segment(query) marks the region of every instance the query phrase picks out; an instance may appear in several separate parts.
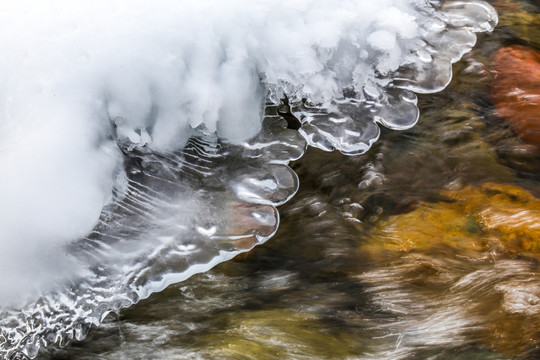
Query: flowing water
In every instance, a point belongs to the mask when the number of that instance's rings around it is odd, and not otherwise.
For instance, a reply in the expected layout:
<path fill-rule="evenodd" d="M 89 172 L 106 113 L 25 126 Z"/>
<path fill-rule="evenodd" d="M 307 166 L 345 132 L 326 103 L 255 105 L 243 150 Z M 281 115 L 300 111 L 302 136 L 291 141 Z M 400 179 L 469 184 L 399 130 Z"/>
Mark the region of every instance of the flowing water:
<path fill-rule="evenodd" d="M 390 1 L 365 6 L 367 11 L 351 18 L 352 1 L 344 1 L 341 10 L 334 2 L 298 1 L 292 10 L 277 4 L 277 12 L 259 27 L 242 19 L 268 13 L 266 1 L 254 10 L 241 1 L 209 11 L 208 1 L 185 12 L 157 13 L 157 32 L 140 36 L 169 35 L 170 19 L 179 16 L 186 21 L 183 30 L 190 29 L 189 16 L 224 33 L 214 48 L 208 45 L 216 36 L 210 31 L 191 59 L 184 59 L 178 82 L 189 82 L 190 100 L 178 105 L 162 95 L 181 86 L 163 79 L 178 64 L 177 53 L 166 53 L 168 44 L 186 48 L 196 45 L 176 35 L 157 41 L 150 57 L 136 45 L 113 62 L 145 54 L 146 58 L 111 79 L 101 105 L 86 106 L 100 88 L 92 80 L 108 70 L 100 61 L 111 56 L 109 39 L 91 69 L 74 82 L 69 74 L 38 81 L 37 88 L 17 90 L 36 99 L 30 114 L 42 111 L 51 118 L 62 114 L 55 99 L 40 96 L 51 81 L 69 106 L 66 117 L 81 111 L 89 118 L 97 118 L 102 105 L 113 130 L 97 132 L 98 151 L 87 157 L 85 140 L 54 149 L 46 145 L 60 139 L 29 138 L 46 152 L 29 156 L 28 168 L 7 163 L 10 171 L 44 170 L 41 182 L 25 181 L 23 187 L 41 186 L 53 195 L 32 191 L 20 201 L 31 209 L 35 196 L 47 204 L 63 192 L 50 184 L 79 182 L 79 189 L 69 188 L 52 215 L 39 218 L 27 232 L 14 196 L 0 191 L 5 201 L 3 236 L 22 238 L 28 247 L 8 246 L 2 258 L 0 355 L 9 358 L 80 359 L 540 359 L 540 151 L 522 141 L 496 113 L 491 95 L 494 75 L 492 56 L 499 48 L 515 44 L 540 47 L 539 3 L 518 0 L 493 3 L 501 18 L 498 27 L 474 40 L 497 22 L 489 6 L 477 1 L 435 3 Z M 97 181 L 105 190 L 96 226 L 70 215 Z M 44 159 L 74 148 L 74 157 L 52 170 L 77 169 L 59 180 L 37 165 Z M 16 98 L 6 104 L 10 127 L 21 122 L 28 131 L 28 115 Z M 72 128 L 60 120 L 51 126 L 71 135 L 90 130 L 84 118 Z M 230 135 L 236 117 L 249 119 L 264 108 L 263 122 L 240 122 L 244 135 Z M 85 159 L 98 179 L 79 181 L 79 160 Z M 151 101 L 132 88 L 146 84 L 147 77 L 152 80 Z M 250 38 L 239 43 L 246 27 L 259 37 L 259 45 Z M 212 55 L 222 58 L 218 73 L 215 64 L 199 63 Z M 186 131 L 180 147 L 171 146 L 172 135 Z M 96 40 L 84 37 L 74 59 Z M 149 10 L 142 6 L 129 14 L 140 19 Z M 157 62 L 154 74 L 143 73 L 144 64 Z M 256 101 L 262 86 L 268 91 L 265 104 Z M 172 123 L 169 114 L 180 110 L 185 118 Z M 118 37 L 123 42 L 131 36 L 121 25 Z M 50 238 L 71 237 L 79 240 L 42 242 Z M 7 179 L 1 185 L 12 191 L 19 188 Z M 258 68 L 261 85 L 249 74 Z M 278 41 L 284 34 L 294 35 L 290 42 Z M 16 75 L 32 83 L 31 76 L 22 73 Z M 53 226 L 69 226 L 67 231 L 56 231 Z M 300 29 L 292 19 L 305 19 Z M 58 53 L 67 51 L 59 40 Z M 17 69 L 10 59 L 2 64 Z M 225 31 L 234 22 L 236 31 Z"/>

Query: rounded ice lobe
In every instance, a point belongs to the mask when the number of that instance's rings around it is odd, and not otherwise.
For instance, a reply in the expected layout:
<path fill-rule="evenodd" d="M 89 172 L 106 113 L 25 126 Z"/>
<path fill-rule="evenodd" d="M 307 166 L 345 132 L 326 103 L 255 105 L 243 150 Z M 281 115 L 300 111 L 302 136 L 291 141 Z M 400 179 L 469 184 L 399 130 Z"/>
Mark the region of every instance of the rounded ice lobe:
<path fill-rule="evenodd" d="M 298 187 L 298 179 L 287 163 L 301 157 L 307 145 L 352 155 L 364 153 L 379 138 L 380 125 L 397 130 L 412 127 L 419 118 L 416 93 L 440 91 L 451 79 L 451 65 L 474 46 L 477 31 L 490 31 L 498 19 L 492 7 L 483 1 L 367 0 L 233 0 L 165 1 L 133 0 L 79 2 L 56 0 L 41 2 L 22 0 L 0 3 L 0 163 L 4 172 L 0 180 L 0 271 L 5 275 L 0 283 L 0 357 L 35 356 L 41 347 L 80 339 L 110 311 L 115 311 L 250 249 L 273 235 L 280 221 L 276 207 L 292 198 Z"/>

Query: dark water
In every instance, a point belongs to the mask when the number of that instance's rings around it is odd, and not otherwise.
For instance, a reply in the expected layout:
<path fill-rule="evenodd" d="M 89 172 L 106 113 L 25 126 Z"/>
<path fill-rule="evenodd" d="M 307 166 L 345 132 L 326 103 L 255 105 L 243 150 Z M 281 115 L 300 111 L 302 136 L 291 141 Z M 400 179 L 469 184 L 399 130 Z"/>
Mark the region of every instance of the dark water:
<path fill-rule="evenodd" d="M 173 286 L 117 314 L 109 316 L 102 327 L 93 329 L 84 341 L 71 343 L 65 349 L 48 349 L 39 359 L 456 359 L 540 359 L 540 243 L 539 233 L 540 155 L 515 135 L 509 125 L 495 116 L 490 94 L 492 77 L 490 58 L 500 47 L 517 44 L 540 48 L 540 5 L 537 1 L 507 1 L 494 2 L 502 20 L 494 33 L 480 36 L 478 46 L 456 66 L 453 83 L 442 93 L 420 97 L 421 118 L 417 126 L 406 132 L 385 131 L 372 149 L 363 156 L 351 157 L 312 149 L 292 166 L 300 176 L 300 191 L 291 201 L 280 207 L 281 223 L 278 233 L 268 243 L 200 275 Z M 504 225 L 505 219 L 521 216 L 517 226 Z M 489 225 L 498 219 L 503 225 Z"/>

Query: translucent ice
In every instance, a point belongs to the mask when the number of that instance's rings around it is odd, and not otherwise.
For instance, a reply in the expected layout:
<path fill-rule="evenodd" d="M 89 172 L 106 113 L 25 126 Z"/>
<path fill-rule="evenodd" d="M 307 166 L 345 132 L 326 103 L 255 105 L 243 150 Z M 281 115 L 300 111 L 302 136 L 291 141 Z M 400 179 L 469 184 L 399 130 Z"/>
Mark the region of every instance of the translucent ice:
<path fill-rule="evenodd" d="M 267 114 L 262 122 L 264 132 L 240 145 L 222 143 L 215 135 L 203 135 L 192 138 L 182 150 L 171 152 L 150 151 L 144 147 L 129 149 L 131 144 L 119 143 L 125 170 L 115 184 L 113 201 L 104 207 L 94 228 L 88 235 L 57 248 L 48 246 L 57 253 L 48 257 L 48 268 L 42 263 L 48 275 L 45 282 L 39 277 L 33 281 L 40 293 L 25 297 L 25 302 L 0 307 L 0 355 L 8 358 L 22 352 L 31 357 L 35 356 L 40 346 L 55 343 L 63 344 L 70 340 L 83 338 L 91 324 L 97 325 L 106 314 L 132 304 L 169 285 L 206 270 L 265 241 L 275 233 L 279 222 L 276 206 L 285 202 L 295 193 L 299 185 L 297 176 L 286 164 L 302 155 L 307 144 L 298 132 L 286 128 L 286 122 L 278 116 Z M 267 106 L 267 112 L 272 113 L 272 106 Z M 272 136 L 273 141 L 266 141 L 266 136 Z M 13 277 L 22 277 L 14 272 Z"/>
<path fill-rule="evenodd" d="M 84 336 L 89 324 L 98 324 L 104 313 L 123 307 L 244 251 L 272 236 L 279 222 L 276 206 L 288 200 L 298 188 L 297 177 L 286 164 L 302 155 L 306 144 L 350 154 L 364 153 L 379 136 L 379 123 L 394 130 L 412 127 L 418 118 L 415 93 L 439 91 L 451 79 L 451 65 L 475 44 L 475 32 L 492 30 L 497 17 L 490 5 L 477 0 L 441 2 L 421 0 L 291 0 L 171 1 L 132 0 L 77 2 L 65 0 L 38 1 L 22 0 L 0 3 L 0 166 L 0 272 L 0 356 L 35 355 L 40 346 Z"/>

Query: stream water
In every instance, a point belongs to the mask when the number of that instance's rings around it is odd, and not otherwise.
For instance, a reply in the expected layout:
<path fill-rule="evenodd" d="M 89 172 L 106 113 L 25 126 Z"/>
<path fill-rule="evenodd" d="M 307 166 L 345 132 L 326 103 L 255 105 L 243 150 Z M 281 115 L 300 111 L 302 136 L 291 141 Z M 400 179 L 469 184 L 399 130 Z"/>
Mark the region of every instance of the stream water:
<path fill-rule="evenodd" d="M 537 146 L 516 136 L 515 128 L 498 116 L 493 96 L 495 76 L 494 54 L 504 47 L 519 45 L 540 49 L 540 4 L 534 1 L 502 0 L 491 3 L 499 13 L 499 23 L 492 33 L 479 34 L 475 47 L 454 65 L 452 82 L 440 93 L 418 95 L 419 121 L 411 128 L 417 115 L 403 115 L 404 123 L 385 124 L 390 128 L 407 129 L 398 132 L 364 122 L 360 131 L 365 137 L 365 147 L 349 148 L 354 141 L 339 143 L 316 137 L 325 131 L 323 119 L 331 118 L 327 109 L 315 110 L 299 100 L 277 106 L 267 103 L 263 134 L 247 145 L 223 144 L 210 135 L 190 141 L 181 153 L 153 153 L 124 144 L 126 176 L 122 200 L 105 209 L 92 233 L 71 246 L 78 262 L 88 263 L 94 273 L 83 282 L 71 278 L 70 294 L 56 293 L 38 307 L 44 312 L 57 305 L 57 320 L 69 307 L 71 335 L 41 341 L 41 349 L 24 349 L 41 360 L 82 359 L 540 359 L 540 152 Z M 284 118 L 294 127 L 294 115 L 305 123 L 300 132 L 286 128 Z M 338 113 L 353 117 L 347 103 L 337 103 Z M 82 325 L 71 312 L 98 319 Z M 407 114 L 415 100 L 407 98 L 400 114 Z M 178 245 L 171 235 L 191 239 Z M 109 297 L 106 309 L 95 300 Z M 116 263 L 123 264 L 122 271 L 109 271 Z M 221 214 L 221 221 L 202 220 Z M 25 357 L 19 352 L 9 354 L 15 359 Z M 173 204 L 171 196 L 182 200 L 181 205 Z M 178 172 L 177 164 L 189 164 Z M 131 248 L 133 242 L 146 244 Z M 322 151 L 337 147 L 340 151 Z M 193 270 L 193 264 L 205 264 Z"/>

